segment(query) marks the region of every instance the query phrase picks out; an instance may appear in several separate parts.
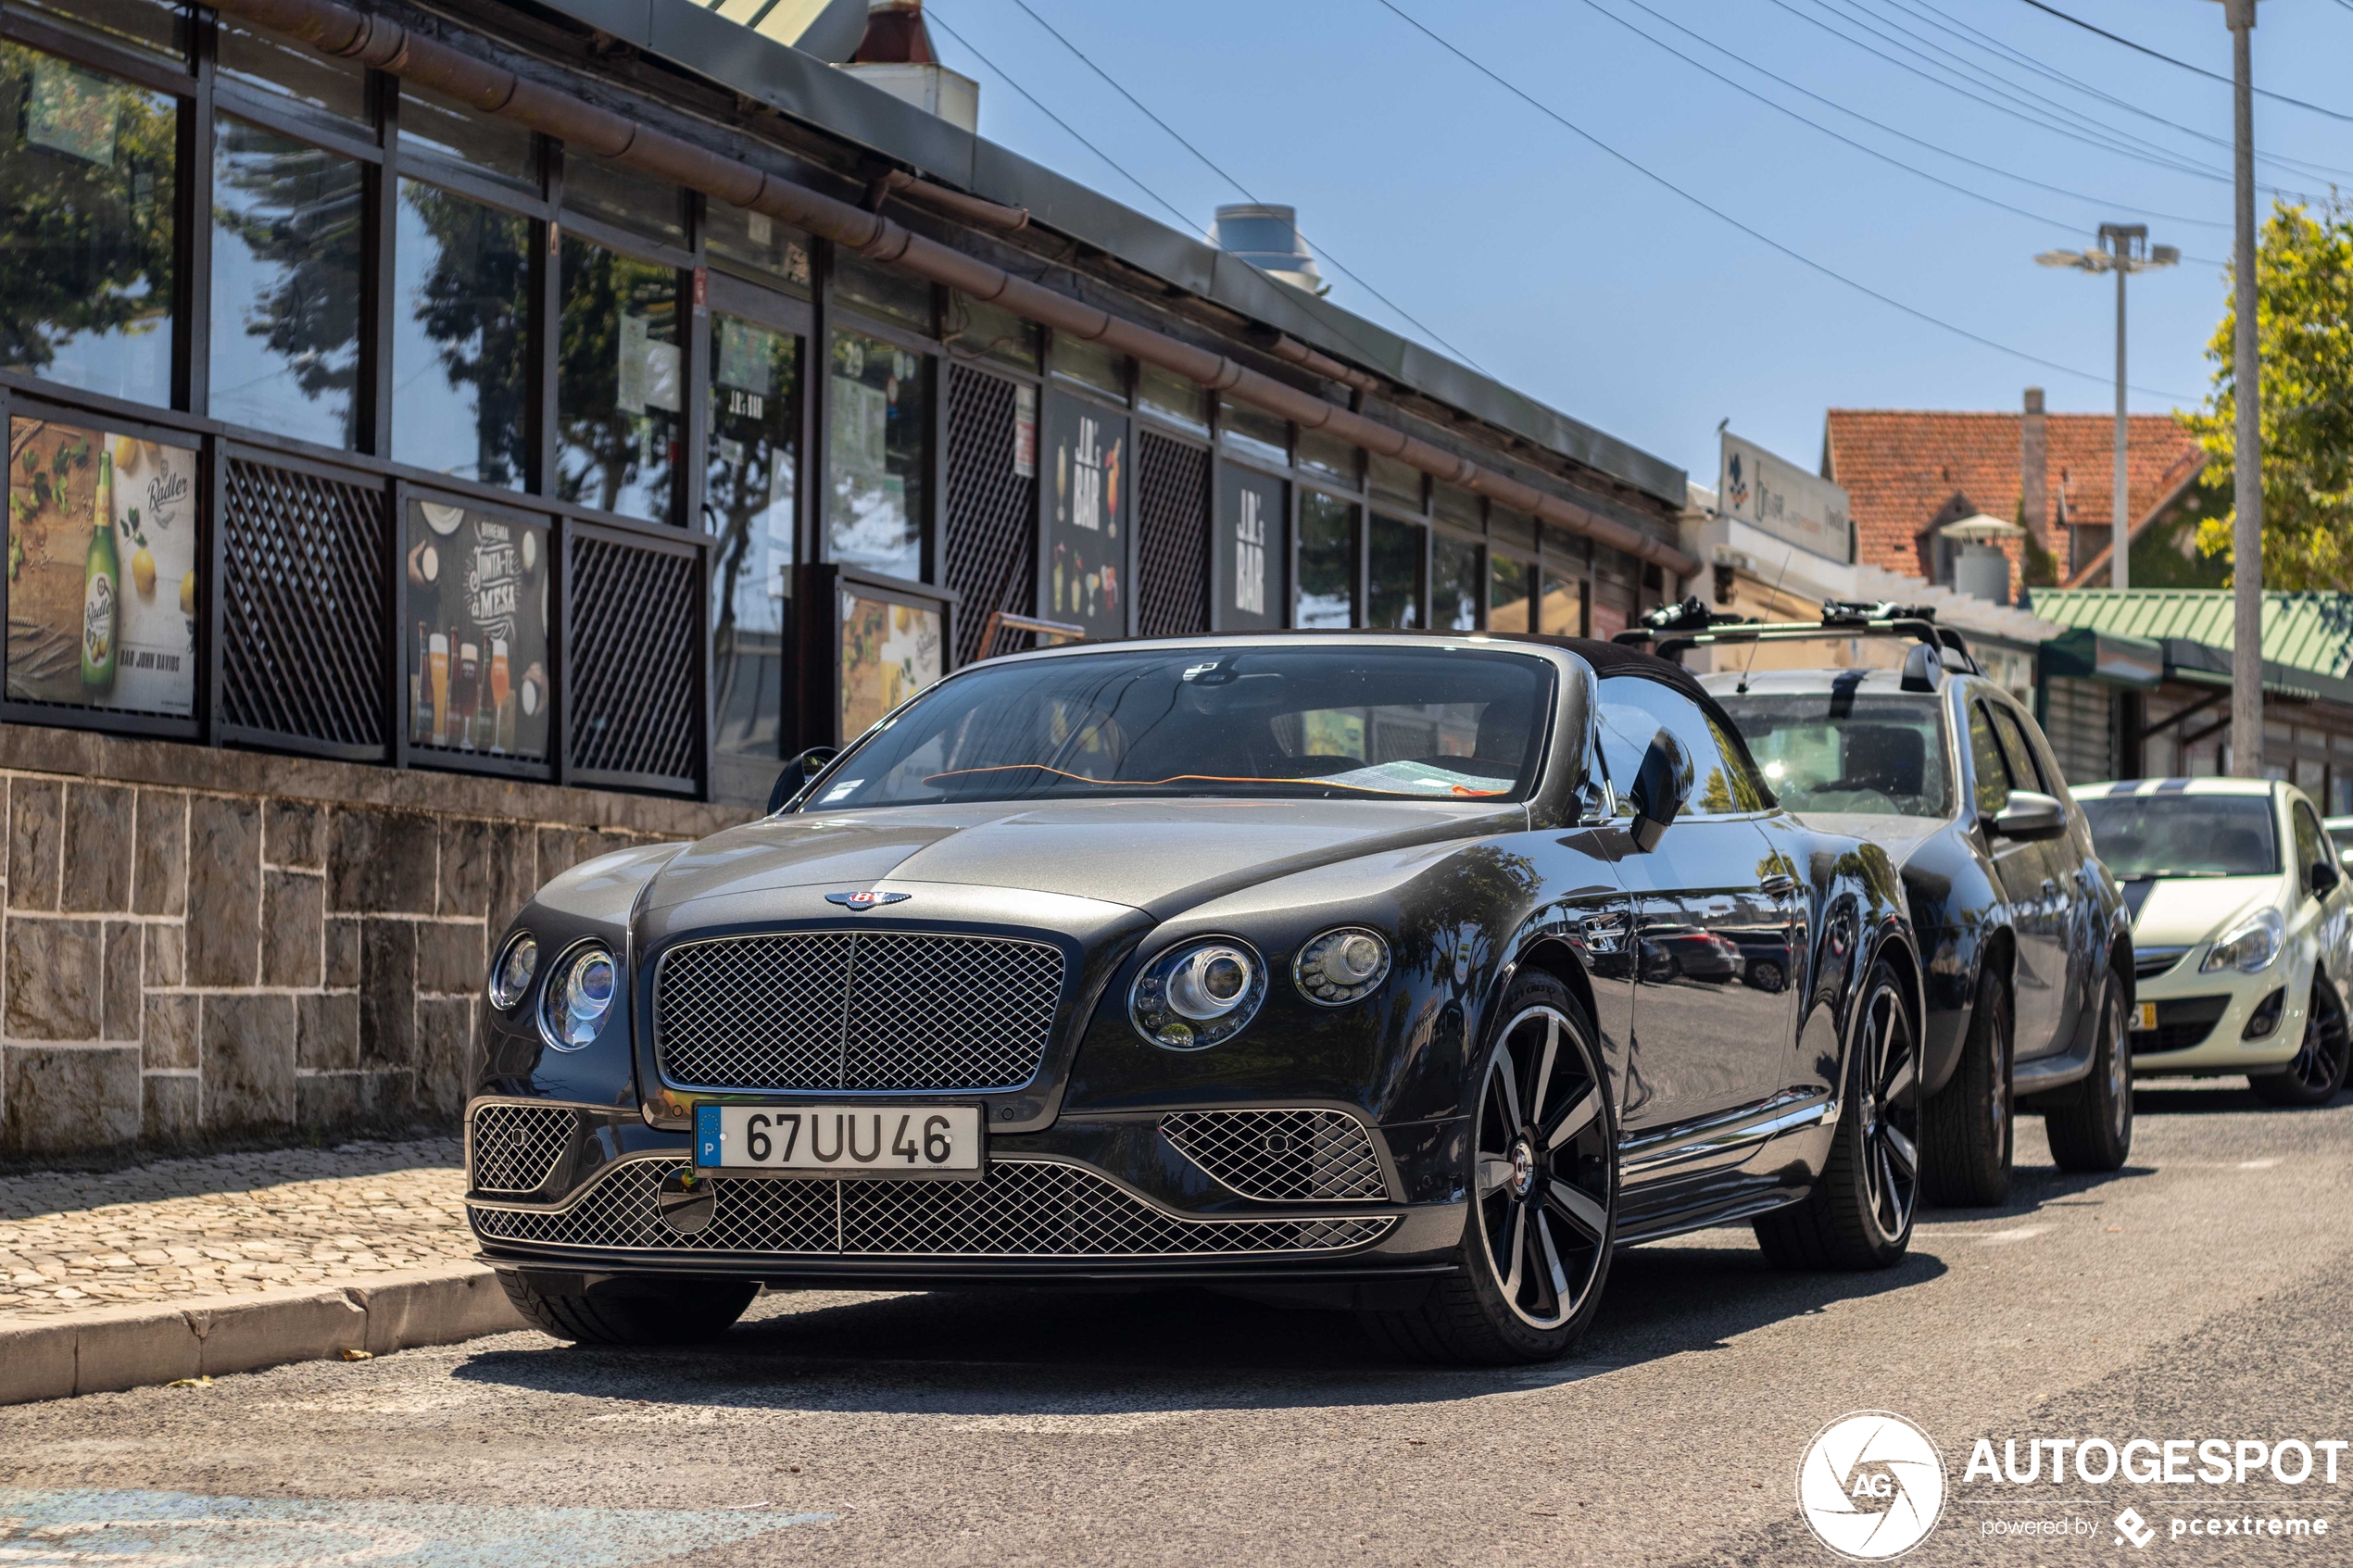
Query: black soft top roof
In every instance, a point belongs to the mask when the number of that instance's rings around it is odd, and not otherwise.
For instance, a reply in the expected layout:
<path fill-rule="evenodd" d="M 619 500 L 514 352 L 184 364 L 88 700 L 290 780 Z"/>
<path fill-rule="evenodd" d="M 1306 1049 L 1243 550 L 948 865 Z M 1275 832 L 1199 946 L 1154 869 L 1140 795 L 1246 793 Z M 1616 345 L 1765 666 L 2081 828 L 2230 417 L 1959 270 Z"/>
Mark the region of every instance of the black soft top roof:
<path fill-rule="evenodd" d="M 1712 705 L 1712 699 L 1692 672 L 1679 663 L 1632 646 L 1605 640 L 1526 633 L 1489 633 L 1493 640 L 1534 644 L 1562 649 L 1583 659 L 1601 679 L 1627 673 L 1660 681 L 1699 702 Z"/>

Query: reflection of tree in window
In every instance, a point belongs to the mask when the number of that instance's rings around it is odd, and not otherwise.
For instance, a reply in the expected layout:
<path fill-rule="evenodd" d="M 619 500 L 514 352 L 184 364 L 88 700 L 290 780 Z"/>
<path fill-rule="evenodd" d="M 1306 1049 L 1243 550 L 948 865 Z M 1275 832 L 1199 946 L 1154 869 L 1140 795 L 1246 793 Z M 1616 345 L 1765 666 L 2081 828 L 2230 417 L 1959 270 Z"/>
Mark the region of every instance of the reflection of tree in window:
<path fill-rule="evenodd" d="M 562 310 L 558 360 L 558 492 L 563 499 L 652 521 L 668 520 L 680 408 L 677 273 L 667 265 L 629 257 L 567 234 L 561 241 Z"/>
<path fill-rule="evenodd" d="M 704 507 L 706 524 L 717 537 L 714 590 L 714 697 L 723 750 L 775 755 L 781 718 L 785 610 L 793 560 L 798 358 L 795 337 L 715 312 L 711 319 L 710 418 Z"/>
<path fill-rule="evenodd" d="M 528 407 L 530 222 L 417 182 L 402 182 L 394 349 L 394 456 L 397 460 L 493 484 L 522 486 L 525 475 Z"/>
<path fill-rule="evenodd" d="M 922 576 L 921 532 L 927 448 L 928 378 L 925 358 L 866 334 L 844 331 L 834 334 L 830 377 L 828 466 L 831 495 L 827 517 L 827 554 L 832 559 L 912 580 Z"/>
<path fill-rule="evenodd" d="M 141 92 L 50 56 L 0 44 L 0 365 L 132 400 L 159 404 L 169 402 L 174 268 L 177 112 L 171 97 Z"/>
<path fill-rule="evenodd" d="M 210 413 L 221 419 L 329 445 L 356 446 L 360 271 L 365 226 L 364 177 L 359 163 L 223 116 L 217 130 L 211 389 Z"/>

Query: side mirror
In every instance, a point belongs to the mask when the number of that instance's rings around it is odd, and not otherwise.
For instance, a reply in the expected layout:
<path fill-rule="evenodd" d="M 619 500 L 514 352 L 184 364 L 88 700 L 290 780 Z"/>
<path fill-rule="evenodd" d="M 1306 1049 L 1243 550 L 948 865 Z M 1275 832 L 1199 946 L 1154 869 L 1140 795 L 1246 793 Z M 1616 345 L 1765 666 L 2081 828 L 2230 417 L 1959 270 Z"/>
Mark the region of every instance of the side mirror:
<path fill-rule="evenodd" d="M 840 750 L 838 746 L 818 746 L 805 750 L 786 763 L 772 788 L 768 803 L 768 814 L 774 815 L 788 805 Z"/>
<path fill-rule="evenodd" d="M 2341 874 L 2335 865 L 2327 860 L 2320 860 L 2310 866 L 2308 872 L 2308 886 L 2311 897 L 2323 897 L 2335 889 L 2341 879 Z"/>
<path fill-rule="evenodd" d="M 1635 813 L 1629 831 L 1638 851 L 1653 852 L 1683 807 L 1692 769 L 1680 746 L 1670 733 L 1662 727 L 1656 732 L 1644 753 L 1629 798 Z"/>
<path fill-rule="evenodd" d="M 2063 835 L 2067 830 L 2066 807 L 2056 797 L 2033 791 L 2013 790 L 2005 809 L 1990 820 L 1990 831 L 1996 835 L 2025 842 L 2053 839 Z"/>

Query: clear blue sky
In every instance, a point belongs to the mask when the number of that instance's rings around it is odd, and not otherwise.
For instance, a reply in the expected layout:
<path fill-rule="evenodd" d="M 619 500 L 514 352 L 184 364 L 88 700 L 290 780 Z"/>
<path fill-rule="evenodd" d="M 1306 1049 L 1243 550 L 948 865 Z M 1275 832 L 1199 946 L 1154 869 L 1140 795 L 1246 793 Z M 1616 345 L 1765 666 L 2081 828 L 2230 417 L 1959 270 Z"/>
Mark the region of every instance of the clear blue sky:
<path fill-rule="evenodd" d="M 1829 406 L 2014 409 L 2028 384 L 2045 386 L 2054 411 L 2112 408 L 2113 282 L 2033 265 L 2036 251 L 2091 244 L 2103 218 L 2139 220 L 2196 260 L 2132 281 L 2133 408 L 2162 411 L 2203 395 L 2230 248 L 2230 89 L 2122 48 L 2014 0 L 1395 0 L 1400 7 L 1529 94 L 1679 187 L 1785 245 L 1924 312 L 2087 374 L 2037 367 L 1918 320 L 1804 267 L 1657 185 L 1481 75 L 1374 0 L 1189 0 L 1182 6 L 1027 0 L 1027 6 L 1260 199 L 1292 203 L 1341 305 L 1427 340 L 1329 262 L 1335 257 L 1503 382 L 1714 482 L 1718 420 L 1812 468 Z M 926 0 L 944 60 L 982 82 L 981 132 L 1167 222 L 1170 213 L 1007 85 L 1009 76 L 1199 228 L 1238 194 L 1117 94 L 1012 0 Z M 2257 85 L 2353 114 L 2353 0 L 2263 0 L 2254 44 Z M 2231 44 L 2214 0 L 2048 0 L 2055 7 L 2228 77 Z M 2302 162 L 2261 166 L 2265 182 L 2325 197 L 2332 179 L 2353 191 L 2353 123 L 2259 99 L 2258 149 Z M 1906 163 L 2048 220 L 2000 210 L 1836 142 L 1645 42 L 1612 17 L 1634 24 L 1755 92 Z M 1832 35 L 1834 31 L 2011 110 L 1974 101 Z M 1953 154 L 2100 199 L 2057 194 L 1959 161 Z M 2220 181 L 2145 160 L 2210 169 Z"/>

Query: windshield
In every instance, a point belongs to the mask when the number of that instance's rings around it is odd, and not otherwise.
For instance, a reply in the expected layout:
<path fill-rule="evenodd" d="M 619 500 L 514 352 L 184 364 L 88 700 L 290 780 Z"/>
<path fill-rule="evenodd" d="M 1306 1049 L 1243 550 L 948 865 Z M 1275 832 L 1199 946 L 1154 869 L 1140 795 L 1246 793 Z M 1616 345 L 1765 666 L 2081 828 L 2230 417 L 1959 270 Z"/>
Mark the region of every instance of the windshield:
<path fill-rule="evenodd" d="M 1551 664 L 1537 658 L 1481 650 L 1415 646 L 1189 648 L 1115 650 L 979 668 L 942 684 L 855 749 L 811 804 L 817 809 L 901 803 L 1120 796 L 1505 800 L 1524 790 L 1537 769 L 1554 683 Z"/>
<path fill-rule="evenodd" d="M 1716 695 L 1741 731 L 1776 797 L 1790 811 L 1881 814 L 1944 818 L 1951 810 L 1952 794 L 1940 706 L 1934 698 L 1861 694 L 1835 689 L 1818 694 Z"/>
<path fill-rule="evenodd" d="M 2276 874 L 2281 868 L 2272 803 L 2268 796 L 2169 793 L 2111 796 L 2081 800 L 2099 856 L 2120 881 L 2160 877 L 2212 877 Z"/>

